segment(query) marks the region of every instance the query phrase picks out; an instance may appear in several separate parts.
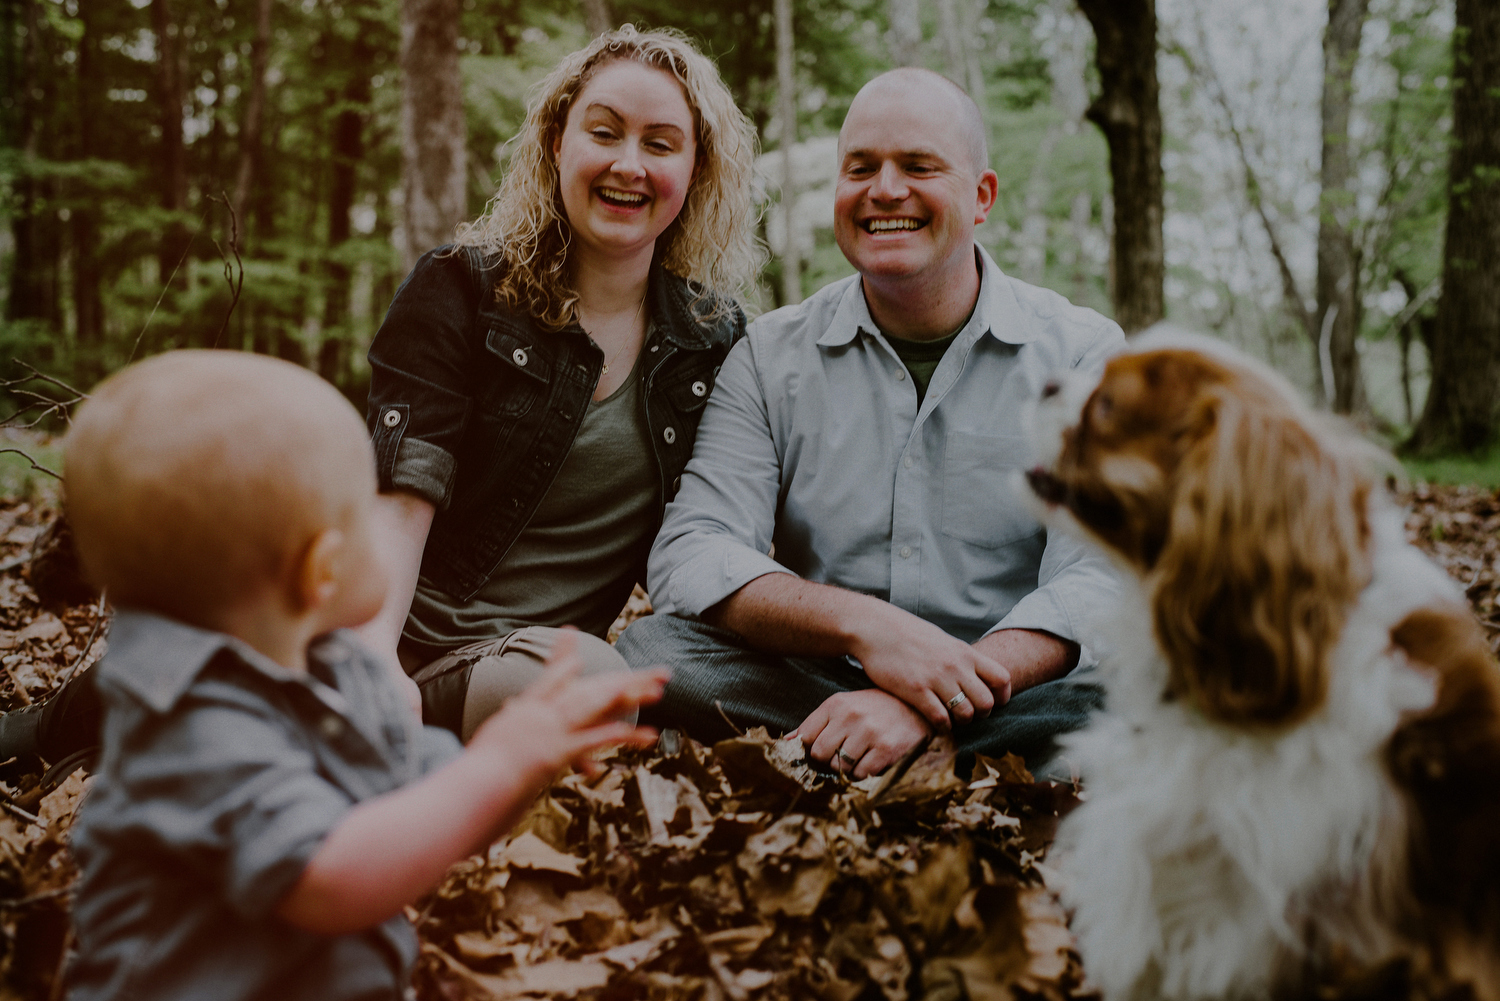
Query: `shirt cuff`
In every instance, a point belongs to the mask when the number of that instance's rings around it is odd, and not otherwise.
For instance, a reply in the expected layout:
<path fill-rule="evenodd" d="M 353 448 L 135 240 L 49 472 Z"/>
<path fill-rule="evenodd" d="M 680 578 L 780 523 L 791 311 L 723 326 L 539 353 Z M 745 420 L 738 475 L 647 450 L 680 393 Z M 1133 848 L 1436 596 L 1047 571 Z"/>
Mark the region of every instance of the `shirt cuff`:
<path fill-rule="evenodd" d="M 712 549 L 684 562 L 673 569 L 666 583 L 665 606 L 658 610 L 696 617 L 753 580 L 770 573 L 793 574 L 790 570 L 767 555 L 742 544 L 726 541 Z"/>
<path fill-rule="evenodd" d="M 1043 587 L 1025 596 L 995 625 L 985 632 L 986 636 L 1005 629 L 1023 629 L 1047 632 L 1064 640 L 1080 643 L 1079 659 L 1074 671 L 1092 667 L 1097 663 L 1097 657 L 1078 629 L 1071 614 L 1060 597 L 1051 588 Z"/>
<path fill-rule="evenodd" d="M 446 506 L 457 465 L 452 455 L 440 447 L 420 439 L 403 437 L 399 443 L 388 489 L 408 491 L 417 495 L 437 507 Z"/>

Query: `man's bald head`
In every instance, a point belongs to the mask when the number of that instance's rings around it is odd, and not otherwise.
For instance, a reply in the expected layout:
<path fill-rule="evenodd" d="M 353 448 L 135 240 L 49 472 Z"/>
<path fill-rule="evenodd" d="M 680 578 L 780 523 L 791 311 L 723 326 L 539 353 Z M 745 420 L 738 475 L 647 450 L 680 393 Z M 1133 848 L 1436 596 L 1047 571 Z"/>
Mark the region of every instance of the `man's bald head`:
<path fill-rule="evenodd" d="M 920 67 L 901 67 L 881 74 L 864 85 L 851 103 L 851 113 L 863 102 L 880 103 L 910 95 L 915 90 L 923 90 L 951 104 L 954 114 L 953 120 L 961 133 L 973 169 L 977 175 L 989 168 L 986 129 L 979 107 L 961 86 L 941 74 Z M 841 157 L 843 152 L 843 136 L 841 131 L 840 142 Z"/>

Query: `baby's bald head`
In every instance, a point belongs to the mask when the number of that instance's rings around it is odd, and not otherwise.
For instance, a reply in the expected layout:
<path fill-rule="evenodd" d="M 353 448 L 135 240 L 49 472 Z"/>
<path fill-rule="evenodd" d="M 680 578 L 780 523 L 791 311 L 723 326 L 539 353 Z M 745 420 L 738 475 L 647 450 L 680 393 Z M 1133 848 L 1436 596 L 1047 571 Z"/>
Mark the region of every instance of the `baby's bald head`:
<path fill-rule="evenodd" d="M 869 103 L 878 108 L 886 102 L 908 100 L 915 96 L 934 99 L 951 111 L 952 134 L 962 147 L 977 176 L 989 168 L 986 129 L 981 111 L 973 99 L 961 86 L 939 73 L 921 67 L 902 67 L 880 74 L 864 85 L 851 103 L 850 116 L 860 104 Z M 841 133 L 840 150 L 842 158 L 843 143 Z"/>
<path fill-rule="evenodd" d="M 372 453 L 363 422 L 353 407 L 328 384 L 299 366 L 268 357 L 228 351 L 182 351 L 161 355 L 130 367 L 102 382 L 81 409 L 66 440 L 65 486 L 68 511 L 85 569 L 116 603 L 141 607 L 197 625 L 255 592 L 284 585 L 306 548 L 321 531 L 347 525 L 371 504 L 376 491 Z"/>

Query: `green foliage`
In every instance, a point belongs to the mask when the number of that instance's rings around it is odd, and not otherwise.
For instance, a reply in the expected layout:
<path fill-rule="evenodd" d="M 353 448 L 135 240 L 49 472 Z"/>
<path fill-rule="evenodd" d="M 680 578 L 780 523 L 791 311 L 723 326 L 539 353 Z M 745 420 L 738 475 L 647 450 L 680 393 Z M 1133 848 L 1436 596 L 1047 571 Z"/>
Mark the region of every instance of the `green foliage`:
<path fill-rule="evenodd" d="M 1403 459 L 1403 465 L 1409 478 L 1414 481 L 1423 481 L 1435 484 L 1472 484 L 1491 488 L 1500 487 L 1500 448 L 1494 448 L 1484 455 L 1471 457 L 1462 455 L 1423 459 Z"/>

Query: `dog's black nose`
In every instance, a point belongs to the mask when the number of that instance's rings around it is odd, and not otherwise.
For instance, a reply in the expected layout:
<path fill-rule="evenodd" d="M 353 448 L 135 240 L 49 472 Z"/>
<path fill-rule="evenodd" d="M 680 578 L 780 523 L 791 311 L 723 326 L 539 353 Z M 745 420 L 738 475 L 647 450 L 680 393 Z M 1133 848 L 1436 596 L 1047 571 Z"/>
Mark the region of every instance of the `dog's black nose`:
<path fill-rule="evenodd" d="M 1051 379 L 1046 382 L 1041 391 L 1041 399 L 1049 399 L 1062 391 L 1062 385 L 1060 381 L 1055 379 Z"/>

